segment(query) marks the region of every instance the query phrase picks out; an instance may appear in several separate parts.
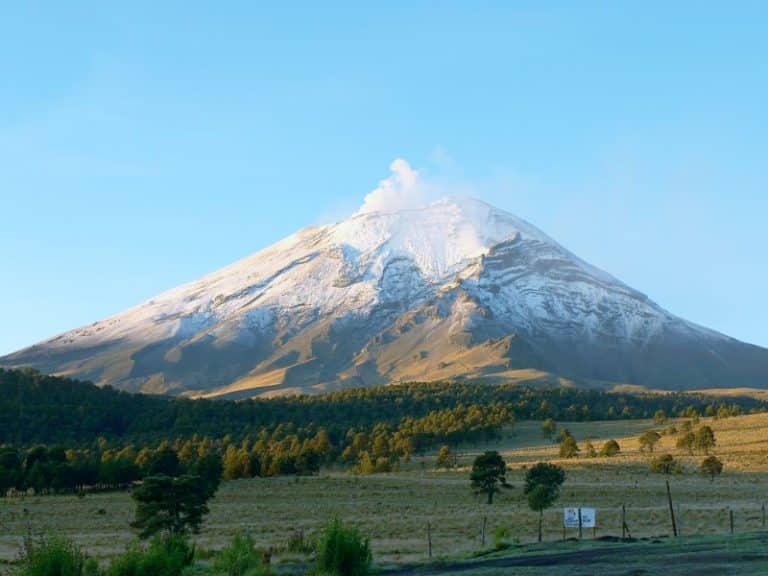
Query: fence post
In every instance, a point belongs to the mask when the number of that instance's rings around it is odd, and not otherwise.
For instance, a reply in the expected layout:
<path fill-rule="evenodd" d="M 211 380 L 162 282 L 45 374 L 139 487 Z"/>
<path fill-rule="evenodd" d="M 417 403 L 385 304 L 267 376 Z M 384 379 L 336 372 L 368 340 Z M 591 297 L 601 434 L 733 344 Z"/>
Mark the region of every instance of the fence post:
<path fill-rule="evenodd" d="M 625 504 L 622 504 L 621 516 L 621 520 L 622 540 L 626 539 L 626 509 Z"/>
<path fill-rule="evenodd" d="M 481 539 L 483 548 L 485 546 L 486 538 L 486 527 L 487 517 L 485 516 L 483 517 L 482 528 L 482 535 Z"/>
<path fill-rule="evenodd" d="M 765 529 L 766 527 L 766 507 L 765 503 L 762 503 L 762 508 L 761 506 L 762 512 L 762 528 Z"/>
<path fill-rule="evenodd" d="M 432 558 L 432 548 L 431 529 L 431 525 L 429 521 L 428 520 L 427 527 L 428 549 L 428 554 L 429 558 Z"/>
<path fill-rule="evenodd" d="M 672 523 L 673 531 L 673 536 L 677 537 L 678 533 L 672 499 L 670 486 L 668 480 L 666 480 L 666 487 L 668 499 L 669 509 L 670 514 Z"/>
<path fill-rule="evenodd" d="M 733 509 L 729 509 L 730 532 L 732 536 L 734 533 L 734 514 Z"/>
<path fill-rule="evenodd" d="M 582 520 L 581 509 L 579 506 L 578 510 L 578 514 L 579 532 L 579 540 L 581 540 L 583 536 L 582 524 Z"/>

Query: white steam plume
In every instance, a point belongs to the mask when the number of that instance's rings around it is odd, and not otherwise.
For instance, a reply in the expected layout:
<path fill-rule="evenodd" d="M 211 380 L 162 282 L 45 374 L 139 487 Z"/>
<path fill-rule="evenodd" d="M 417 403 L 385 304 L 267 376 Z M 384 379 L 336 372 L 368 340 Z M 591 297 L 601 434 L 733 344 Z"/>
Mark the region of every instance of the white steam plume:
<path fill-rule="evenodd" d="M 387 178 L 380 181 L 378 187 L 367 195 L 357 213 L 387 212 L 421 207 L 429 203 L 434 197 L 436 191 L 420 177 L 419 172 L 413 169 L 405 159 L 397 158 L 390 165 L 391 175 Z"/>

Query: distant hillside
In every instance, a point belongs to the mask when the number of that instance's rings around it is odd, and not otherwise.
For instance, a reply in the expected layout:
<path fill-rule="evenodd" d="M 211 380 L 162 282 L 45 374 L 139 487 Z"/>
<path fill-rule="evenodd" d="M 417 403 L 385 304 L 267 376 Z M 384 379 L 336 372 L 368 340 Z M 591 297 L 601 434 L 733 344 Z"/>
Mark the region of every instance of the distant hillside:
<path fill-rule="evenodd" d="M 492 386 L 470 383 L 416 383 L 394 386 L 352 389 L 332 394 L 249 400 L 239 402 L 185 399 L 128 393 L 66 378 L 47 376 L 31 370 L 0 370 L 0 443 L 31 444 L 36 443 L 89 444 L 101 436 L 124 441 L 150 442 L 162 439 L 195 435 L 221 437 L 228 434 L 236 438 L 279 426 L 309 429 L 325 428 L 333 437 L 341 437 L 352 428 L 369 428 L 378 423 L 394 427 L 407 418 L 421 418 L 432 412 L 460 406 L 506 404 L 518 419 L 541 419 L 549 417 L 572 421 L 647 418 L 660 409 L 671 415 L 691 410 L 716 412 L 723 403 L 720 399 L 697 394 L 642 394 L 612 393 L 571 388 L 531 388 L 506 385 Z M 727 398 L 730 412 L 765 411 L 768 403 L 751 397 Z"/>

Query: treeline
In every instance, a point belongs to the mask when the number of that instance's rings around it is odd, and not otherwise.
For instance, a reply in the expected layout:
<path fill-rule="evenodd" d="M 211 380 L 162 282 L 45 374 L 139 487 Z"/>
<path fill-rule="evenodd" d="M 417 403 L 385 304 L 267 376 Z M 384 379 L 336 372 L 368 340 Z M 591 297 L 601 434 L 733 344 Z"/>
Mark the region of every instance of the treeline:
<path fill-rule="evenodd" d="M 66 449 L 61 446 L 48 446 L 41 445 L 25 450 L 9 445 L 0 446 L 0 497 L 5 496 L 10 489 L 22 493 L 32 490 L 39 495 L 55 493 L 83 493 L 87 490 L 108 490 L 123 489 L 148 476 L 165 475 L 173 478 L 187 474 L 202 477 L 210 486 L 217 486 L 222 476 L 222 461 L 209 442 L 197 442 L 194 450 L 178 451 L 166 441 L 153 449 L 145 447 L 137 451 L 132 445 L 121 448 L 111 448 L 102 440 L 95 449 Z"/>
<path fill-rule="evenodd" d="M 748 397 L 732 399 L 727 406 L 716 398 L 686 393 L 654 394 L 611 393 L 573 388 L 534 388 L 511 385 L 489 385 L 473 383 L 417 383 L 354 389 L 323 395 L 244 400 L 239 402 L 183 399 L 127 393 L 74 380 L 43 375 L 33 370 L 0 370 L 0 442 L 28 447 L 35 444 L 59 444 L 71 447 L 89 446 L 99 437 L 124 444 L 152 445 L 162 438 L 190 438 L 194 435 L 218 438 L 228 435 L 237 441 L 249 436 L 254 438 L 264 430 L 270 433 L 279 428 L 301 427 L 314 434 L 322 427 L 337 446 L 351 429 L 370 431 L 377 425 L 383 425 L 394 431 L 407 421 L 418 422 L 438 412 L 477 405 L 481 411 L 492 405 L 503 405 L 515 419 L 547 419 L 573 421 L 648 418 L 661 409 L 670 416 L 692 411 L 703 414 L 765 411 L 768 404 Z M 426 441 L 426 434 L 410 434 L 414 439 Z"/>
<path fill-rule="evenodd" d="M 222 479 L 315 474 L 323 464 L 342 463 L 357 473 L 366 474 L 391 471 L 402 460 L 409 461 L 412 455 L 438 443 L 450 442 L 454 444 L 491 439 L 499 436 L 502 428 L 511 423 L 512 417 L 506 406 L 494 404 L 489 406 L 463 406 L 432 412 L 420 419 L 405 418 L 395 429 L 384 423 L 377 423 L 370 429 L 351 428 L 336 440 L 324 429 L 311 426 L 297 428 L 291 424 L 282 424 L 270 429 L 262 428 L 255 437 L 247 435 L 236 442 L 229 434 L 220 439 L 196 435 L 188 439 L 178 438 L 173 442 L 163 441 L 156 446 L 120 445 L 101 437 L 89 448 L 66 448 L 61 445 L 37 445 L 26 450 L 12 445 L 0 445 L 0 497 L 12 490 L 23 493 L 31 489 L 36 494 L 63 493 L 82 493 L 88 490 L 122 489 L 149 476 L 198 476 L 217 482 Z"/>

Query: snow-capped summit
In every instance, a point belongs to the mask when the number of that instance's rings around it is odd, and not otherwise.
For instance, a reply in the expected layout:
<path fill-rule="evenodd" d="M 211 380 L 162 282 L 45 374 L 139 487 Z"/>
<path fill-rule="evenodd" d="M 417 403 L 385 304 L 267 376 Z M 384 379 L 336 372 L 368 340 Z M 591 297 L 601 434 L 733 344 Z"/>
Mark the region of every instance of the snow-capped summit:
<path fill-rule="evenodd" d="M 394 174 L 368 196 L 362 208 L 350 218 L 333 224 L 305 229 L 245 259 L 110 318 L 64 334 L 1 359 L 0 365 L 32 366 L 46 372 L 65 374 L 131 390 L 237 397 L 261 394 L 319 391 L 343 386 L 387 383 L 392 381 L 473 378 L 498 381 L 551 378 L 550 374 L 583 381 L 630 383 L 669 389 L 768 385 L 768 352 L 679 319 L 612 276 L 584 262 L 526 221 L 476 199 L 449 197 L 429 202 L 415 171 L 400 160 L 392 164 Z"/>

